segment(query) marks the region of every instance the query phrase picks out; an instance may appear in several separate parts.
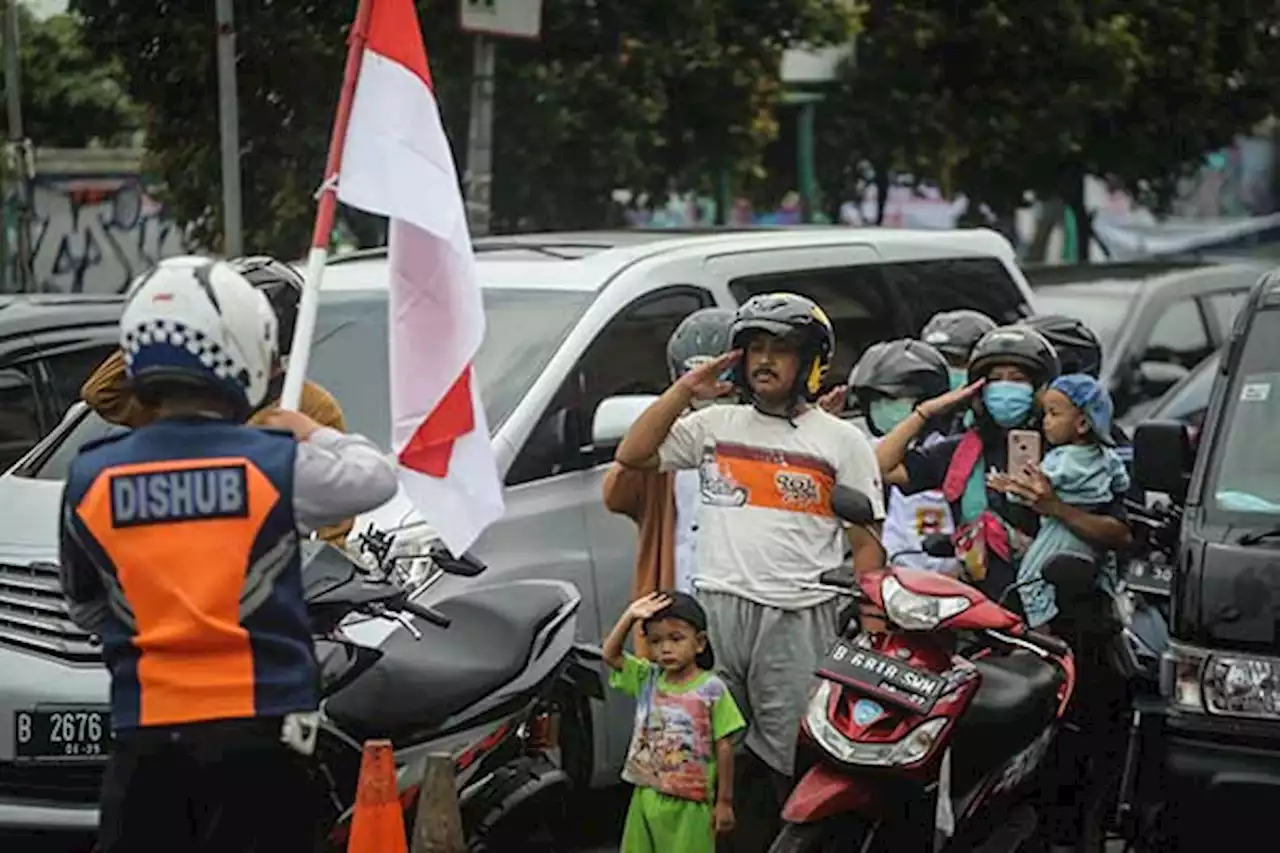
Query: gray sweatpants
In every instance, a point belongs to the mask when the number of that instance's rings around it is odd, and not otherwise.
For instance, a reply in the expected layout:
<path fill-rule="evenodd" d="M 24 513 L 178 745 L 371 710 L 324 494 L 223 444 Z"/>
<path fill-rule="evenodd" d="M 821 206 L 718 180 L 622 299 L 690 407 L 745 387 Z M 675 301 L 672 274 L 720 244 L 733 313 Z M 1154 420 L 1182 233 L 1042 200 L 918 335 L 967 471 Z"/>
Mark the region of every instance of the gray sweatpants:
<path fill-rule="evenodd" d="M 834 600 L 804 610 L 788 610 L 766 606 L 735 595 L 703 590 L 697 594 L 708 615 L 709 635 L 717 667 L 748 722 L 745 745 L 772 769 L 789 777 L 794 775 L 794 756 L 799 727 L 814 682 L 817 663 L 836 637 L 839 602 Z"/>

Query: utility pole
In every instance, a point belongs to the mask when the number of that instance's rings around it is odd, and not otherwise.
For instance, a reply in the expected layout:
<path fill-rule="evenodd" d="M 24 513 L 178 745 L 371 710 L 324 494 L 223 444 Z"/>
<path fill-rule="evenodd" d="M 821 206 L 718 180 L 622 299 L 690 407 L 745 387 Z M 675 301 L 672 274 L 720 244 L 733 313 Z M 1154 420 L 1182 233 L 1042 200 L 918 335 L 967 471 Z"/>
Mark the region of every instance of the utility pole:
<path fill-rule="evenodd" d="M 216 0 L 215 14 L 216 18 L 222 191 L 223 201 L 223 253 L 230 258 L 243 254 L 239 121 L 238 110 L 236 41 L 234 23 L 233 0 Z"/>
<path fill-rule="evenodd" d="M 473 72 L 468 143 L 466 198 L 470 231 L 473 237 L 487 236 L 490 232 L 491 213 L 492 153 L 496 56 L 496 44 L 492 38 L 484 34 L 475 34 L 473 38 Z"/>
<path fill-rule="evenodd" d="M 33 170 L 30 142 L 25 138 L 22 116 L 19 47 L 19 0 L 7 0 L 4 11 L 3 30 L 9 142 L 7 153 L 14 180 L 16 251 L 13 267 L 15 274 L 13 283 L 17 292 L 28 292 L 34 289 L 33 282 L 30 203 L 31 181 Z"/>

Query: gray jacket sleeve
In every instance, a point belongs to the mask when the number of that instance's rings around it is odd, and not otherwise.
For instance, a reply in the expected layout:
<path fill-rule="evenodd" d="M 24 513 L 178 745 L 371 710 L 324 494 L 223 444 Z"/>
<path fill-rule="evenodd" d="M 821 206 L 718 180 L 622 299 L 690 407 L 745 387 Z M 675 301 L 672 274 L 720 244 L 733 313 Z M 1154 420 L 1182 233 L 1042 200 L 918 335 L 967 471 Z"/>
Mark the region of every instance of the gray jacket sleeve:
<path fill-rule="evenodd" d="M 293 501 L 295 518 L 299 527 L 309 531 L 335 524 L 384 504 L 396 494 L 398 487 L 395 465 L 390 458 L 367 438 L 322 427 L 311 434 L 308 440 L 298 444 L 294 470 Z"/>

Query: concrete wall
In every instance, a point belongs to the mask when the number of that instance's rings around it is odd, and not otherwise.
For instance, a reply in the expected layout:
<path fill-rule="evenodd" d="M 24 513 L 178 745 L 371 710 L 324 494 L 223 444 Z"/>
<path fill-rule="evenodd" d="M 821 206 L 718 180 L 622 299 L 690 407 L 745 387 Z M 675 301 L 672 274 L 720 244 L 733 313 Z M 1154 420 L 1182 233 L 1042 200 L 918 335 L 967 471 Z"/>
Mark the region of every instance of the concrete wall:
<path fill-rule="evenodd" d="M 81 151 L 42 149 L 36 155 L 36 176 L 32 189 L 32 234 L 34 279 L 38 290 L 48 292 L 116 293 L 122 291 L 132 278 L 161 259 L 187 250 L 184 229 L 172 221 L 152 194 L 154 188 L 141 173 L 141 154 L 134 151 L 89 150 Z M 6 271 L 5 282 L 13 282 L 12 269 Z M 10 249 L 14 244 L 13 234 L 8 234 Z"/>

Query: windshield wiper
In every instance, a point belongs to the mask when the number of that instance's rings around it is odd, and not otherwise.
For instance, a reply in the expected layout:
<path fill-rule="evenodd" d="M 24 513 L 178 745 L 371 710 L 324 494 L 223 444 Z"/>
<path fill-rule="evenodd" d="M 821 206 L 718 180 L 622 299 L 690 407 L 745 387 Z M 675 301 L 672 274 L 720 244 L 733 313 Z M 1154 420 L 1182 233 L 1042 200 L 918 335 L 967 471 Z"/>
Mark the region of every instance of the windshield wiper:
<path fill-rule="evenodd" d="M 1267 539 L 1272 538 L 1280 537 L 1280 525 L 1275 526 L 1259 531 L 1243 534 L 1237 541 L 1239 545 L 1250 546 L 1258 544 Z"/>

